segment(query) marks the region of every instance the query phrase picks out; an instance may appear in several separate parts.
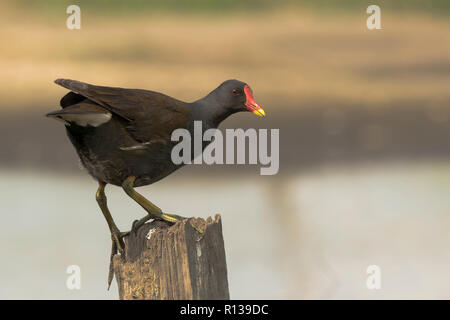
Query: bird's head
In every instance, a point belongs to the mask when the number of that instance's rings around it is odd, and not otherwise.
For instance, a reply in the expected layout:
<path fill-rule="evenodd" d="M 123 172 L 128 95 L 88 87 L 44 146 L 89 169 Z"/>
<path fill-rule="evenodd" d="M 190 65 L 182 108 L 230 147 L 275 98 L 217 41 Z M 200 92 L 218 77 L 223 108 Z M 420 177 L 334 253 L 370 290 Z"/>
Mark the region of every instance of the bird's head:
<path fill-rule="evenodd" d="M 255 100 L 252 90 L 249 85 L 243 82 L 236 80 L 227 80 L 220 85 L 216 90 L 219 99 L 227 108 L 231 109 L 235 112 L 245 111 L 249 111 L 259 116 L 265 117 L 265 113 L 264 111 Z"/>

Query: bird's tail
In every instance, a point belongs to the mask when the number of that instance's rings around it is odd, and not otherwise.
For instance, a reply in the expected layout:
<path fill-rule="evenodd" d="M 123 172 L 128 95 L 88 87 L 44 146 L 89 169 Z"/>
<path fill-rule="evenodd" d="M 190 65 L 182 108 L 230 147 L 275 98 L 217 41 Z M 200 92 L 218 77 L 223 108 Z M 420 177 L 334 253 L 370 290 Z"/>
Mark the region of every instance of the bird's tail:
<path fill-rule="evenodd" d="M 50 112 L 46 114 L 46 116 L 63 122 L 67 125 L 72 125 L 72 124 L 84 127 L 88 126 L 97 127 L 107 122 L 111 119 L 111 113 L 97 105 L 93 104 L 82 103 L 73 105 L 60 110 Z"/>

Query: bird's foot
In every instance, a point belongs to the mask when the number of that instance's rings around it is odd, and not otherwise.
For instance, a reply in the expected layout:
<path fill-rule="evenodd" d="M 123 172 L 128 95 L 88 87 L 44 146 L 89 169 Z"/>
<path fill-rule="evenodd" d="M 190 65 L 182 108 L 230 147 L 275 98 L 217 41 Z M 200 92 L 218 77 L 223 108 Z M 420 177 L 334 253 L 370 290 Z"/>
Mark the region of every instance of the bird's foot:
<path fill-rule="evenodd" d="M 135 220 L 132 224 L 131 231 L 129 232 L 137 232 L 138 229 L 149 220 L 152 219 L 156 219 L 161 220 L 172 223 L 176 223 L 176 222 L 188 218 L 177 215 L 165 213 L 161 213 L 160 215 L 147 214 L 146 216 L 139 220 Z"/>
<path fill-rule="evenodd" d="M 136 233 L 139 228 L 149 220 L 155 218 L 153 215 L 149 214 L 146 215 L 146 216 L 138 220 L 135 220 L 132 224 L 131 230 L 130 232 Z"/>
<path fill-rule="evenodd" d="M 187 219 L 187 217 L 180 216 L 175 214 L 162 213 L 160 219 L 165 221 L 175 223 L 182 220 Z"/>
<path fill-rule="evenodd" d="M 120 230 L 116 228 L 112 230 L 111 236 L 113 243 L 112 255 L 116 254 L 117 252 L 121 254 L 122 256 L 124 253 L 124 244 L 123 237 L 127 236 L 130 232 L 131 231 L 125 232 L 120 232 Z"/>
<path fill-rule="evenodd" d="M 120 232 L 120 230 L 116 228 L 112 230 L 111 235 L 112 241 L 112 245 L 110 257 L 110 264 L 108 278 L 108 291 L 109 289 L 114 276 L 114 257 L 118 252 L 123 258 L 124 256 L 124 244 L 123 237 L 127 236 L 130 232 L 131 231 L 125 232 Z"/>
<path fill-rule="evenodd" d="M 132 225 L 131 231 L 129 232 L 137 232 L 138 229 L 146 222 L 151 219 L 157 219 L 165 221 L 173 224 L 179 221 L 189 218 L 181 216 L 175 214 L 161 213 L 159 217 L 156 217 L 152 215 L 148 214 L 146 216 L 139 220 L 135 220 Z M 195 230 L 201 234 L 205 231 L 191 223 L 191 225 Z"/>
<path fill-rule="evenodd" d="M 163 213 L 162 212 L 161 219 L 170 222 L 175 223 L 178 221 L 184 220 L 189 218 L 181 216 L 175 214 L 171 214 Z M 205 233 L 204 232 L 202 229 L 195 225 L 191 222 L 191 226 L 198 232 L 201 234 Z"/>

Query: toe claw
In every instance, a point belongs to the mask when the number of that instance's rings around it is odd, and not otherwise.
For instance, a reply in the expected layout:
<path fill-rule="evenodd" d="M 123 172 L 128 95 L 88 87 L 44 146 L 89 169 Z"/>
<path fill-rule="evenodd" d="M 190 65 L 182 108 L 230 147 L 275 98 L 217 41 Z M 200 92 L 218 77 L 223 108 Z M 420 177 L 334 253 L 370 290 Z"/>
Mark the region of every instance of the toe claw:
<path fill-rule="evenodd" d="M 124 243 L 122 239 L 122 238 L 128 234 L 130 232 L 120 232 L 119 230 L 115 230 L 111 235 L 112 240 L 115 245 L 115 249 L 116 249 L 114 253 L 120 253 L 122 256 L 124 253 L 124 249 L 123 251 Z"/>
<path fill-rule="evenodd" d="M 135 233 L 137 232 L 139 220 L 134 220 L 132 224 L 131 231 L 129 232 L 133 232 Z"/>

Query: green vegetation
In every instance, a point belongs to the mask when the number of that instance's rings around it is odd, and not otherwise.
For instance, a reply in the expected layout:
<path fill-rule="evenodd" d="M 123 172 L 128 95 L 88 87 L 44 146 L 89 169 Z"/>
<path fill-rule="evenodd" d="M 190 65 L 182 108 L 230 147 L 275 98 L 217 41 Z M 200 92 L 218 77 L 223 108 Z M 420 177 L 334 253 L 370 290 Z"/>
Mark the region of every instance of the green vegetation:
<path fill-rule="evenodd" d="M 265 10 L 271 10 L 282 7 L 291 6 L 321 11 L 341 12 L 346 11 L 363 10 L 370 4 L 376 4 L 389 11 L 422 12 L 445 14 L 450 14 L 450 1 L 446 0 L 385 0 L 377 1 L 347 0 L 97 0 L 93 1 L 67 0 L 21 0 L 13 2 L 21 5 L 32 6 L 45 9 L 49 11 L 59 10 L 66 7 L 71 4 L 77 4 L 95 10 L 100 10 L 106 14 L 146 12 L 151 11 L 176 12 L 196 13 L 197 12 L 225 12 L 242 11 L 247 12 Z"/>

